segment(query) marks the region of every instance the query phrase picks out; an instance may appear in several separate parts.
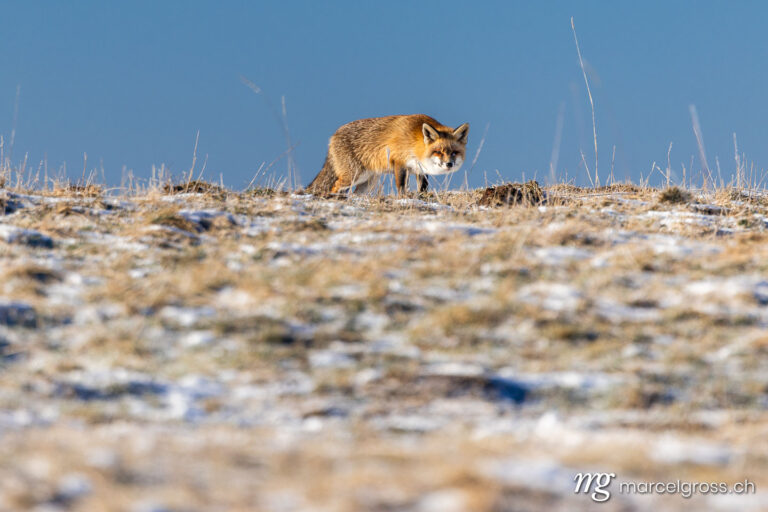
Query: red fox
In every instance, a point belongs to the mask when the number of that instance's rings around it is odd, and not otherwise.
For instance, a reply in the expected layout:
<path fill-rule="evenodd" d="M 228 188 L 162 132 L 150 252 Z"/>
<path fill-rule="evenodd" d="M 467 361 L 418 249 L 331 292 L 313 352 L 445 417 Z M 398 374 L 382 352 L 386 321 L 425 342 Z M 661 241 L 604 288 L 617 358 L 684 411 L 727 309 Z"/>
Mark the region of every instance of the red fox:
<path fill-rule="evenodd" d="M 357 192 L 368 188 L 369 181 L 376 175 L 394 172 L 397 192 L 404 195 L 409 172 L 417 176 L 419 193 L 428 189 L 428 176 L 445 174 L 457 171 L 464 161 L 469 128 L 469 124 L 465 123 L 454 129 L 441 124 L 431 117 L 421 114 L 363 119 L 351 122 L 340 127 L 330 139 L 328 153 L 322 169 L 306 189 L 313 194 L 338 193 L 357 187 Z"/>

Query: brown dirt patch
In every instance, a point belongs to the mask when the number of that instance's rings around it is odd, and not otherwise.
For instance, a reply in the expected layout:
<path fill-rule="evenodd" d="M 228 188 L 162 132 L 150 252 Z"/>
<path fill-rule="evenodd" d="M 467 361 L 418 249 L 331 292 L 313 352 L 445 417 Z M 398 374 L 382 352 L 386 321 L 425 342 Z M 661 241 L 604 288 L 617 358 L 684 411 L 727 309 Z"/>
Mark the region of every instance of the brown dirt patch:
<path fill-rule="evenodd" d="M 536 181 L 532 180 L 525 183 L 508 183 L 496 186 L 489 187 L 485 189 L 477 204 L 484 206 L 525 205 L 540 204 L 544 198 L 544 193 Z"/>

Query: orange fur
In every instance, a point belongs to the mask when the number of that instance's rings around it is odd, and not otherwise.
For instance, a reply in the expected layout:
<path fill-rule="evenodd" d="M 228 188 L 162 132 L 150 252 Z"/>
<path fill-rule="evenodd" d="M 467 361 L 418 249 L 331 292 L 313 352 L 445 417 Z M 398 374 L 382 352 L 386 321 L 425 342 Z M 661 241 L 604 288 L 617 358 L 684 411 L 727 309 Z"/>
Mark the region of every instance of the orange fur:
<path fill-rule="evenodd" d="M 308 187 L 308 191 L 315 193 L 339 192 L 354 186 L 366 186 L 368 180 L 377 174 L 395 173 L 398 192 L 404 193 L 407 174 L 418 175 L 420 191 L 426 191 L 428 174 L 443 174 L 457 170 L 464 160 L 469 125 L 465 123 L 455 129 L 443 125 L 427 115 L 416 114 L 363 119 L 346 124 L 339 128 L 330 139 L 328 154 L 322 170 Z"/>

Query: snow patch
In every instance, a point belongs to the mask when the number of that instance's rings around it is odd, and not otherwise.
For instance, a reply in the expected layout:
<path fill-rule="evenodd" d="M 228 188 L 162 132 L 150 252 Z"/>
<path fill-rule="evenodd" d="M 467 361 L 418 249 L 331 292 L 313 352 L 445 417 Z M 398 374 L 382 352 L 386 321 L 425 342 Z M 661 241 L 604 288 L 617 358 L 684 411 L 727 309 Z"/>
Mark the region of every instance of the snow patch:
<path fill-rule="evenodd" d="M 52 248 L 54 244 L 52 238 L 35 230 L 19 228 L 15 226 L 4 224 L 0 224 L 0 239 L 10 244 L 15 244 L 26 245 L 31 247 Z"/>
<path fill-rule="evenodd" d="M 550 266 L 560 266 L 568 264 L 575 261 L 579 261 L 591 258 L 593 256 L 593 252 L 589 250 L 572 246 L 552 246 L 550 247 L 544 247 L 533 250 L 533 258 L 542 264 Z"/>
<path fill-rule="evenodd" d="M 31 328 L 36 326 L 37 322 L 37 315 L 35 309 L 31 306 L 21 302 L 0 298 L 0 325 L 12 327 L 18 326 Z"/>
<path fill-rule="evenodd" d="M 525 286 L 520 289 L 517 294 L 517 298 L 522 302 L 534 305 L 542 308 L 548 310 L 560 312 L 575 312 L 582 303 L 583 296 L 581 292 L 573 286 L 563 283 L 541 282 L 537 282 Z"/>

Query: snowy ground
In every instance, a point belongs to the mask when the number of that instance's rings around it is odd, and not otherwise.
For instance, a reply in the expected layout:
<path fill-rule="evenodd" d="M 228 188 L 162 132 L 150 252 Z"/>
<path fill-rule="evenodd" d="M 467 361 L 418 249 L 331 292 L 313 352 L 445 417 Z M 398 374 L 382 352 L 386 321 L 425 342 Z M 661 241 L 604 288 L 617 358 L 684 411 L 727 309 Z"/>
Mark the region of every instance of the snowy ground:
<path fill-rule="evenodd" d="M 574 476 L 581 471 L 616 472 L 611 498 L 599 510 L 768 510 L 768 200 L 758 195 L 704 194 L 680 204 L 659 203 L 658 191 L 619 187 L 593 192 L 562 187 L 548 191 L 548 204 L 526 207 L 479 208 L 470 193 L 441 194 L 428 200 L 384 198 L 319 199 L 301 195 L 223 193 L 93 197 L 23 194 L 0 189 L 0 370 L 0 510 L 186 511 L 201 510 L 411 511 L 415 512 L 589 510 L 596 506 L 586 494 L 574 495 Z M 754 481 L 757 493 L 746 495 L 621 495 L 618 481 L 741 482 Z"/>

